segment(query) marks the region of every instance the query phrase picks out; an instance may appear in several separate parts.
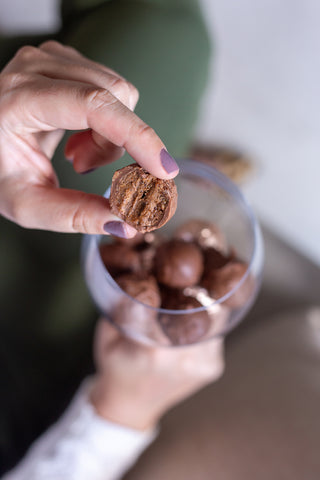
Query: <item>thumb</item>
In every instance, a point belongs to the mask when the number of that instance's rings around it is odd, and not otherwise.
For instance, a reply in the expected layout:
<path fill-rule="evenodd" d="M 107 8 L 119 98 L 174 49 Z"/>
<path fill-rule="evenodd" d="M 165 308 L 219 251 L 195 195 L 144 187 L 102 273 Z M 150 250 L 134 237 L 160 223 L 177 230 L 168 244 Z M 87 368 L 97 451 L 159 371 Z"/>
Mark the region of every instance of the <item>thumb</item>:
<path fill-rule="evenodd" d="M 45 185 L 28 185 L 27 189 L 23 184 L 20 188 L 16 185 L 10 191 L 11 202 L 7 209 L 5 207 L 3 214 L 23 227 L 71 233 L 96 234 L 111 234 L 128 239 L 136 234 L 136 230 L 122 221 L 110 212 L 109 200 L 101 196 L 82 192 Z"/>

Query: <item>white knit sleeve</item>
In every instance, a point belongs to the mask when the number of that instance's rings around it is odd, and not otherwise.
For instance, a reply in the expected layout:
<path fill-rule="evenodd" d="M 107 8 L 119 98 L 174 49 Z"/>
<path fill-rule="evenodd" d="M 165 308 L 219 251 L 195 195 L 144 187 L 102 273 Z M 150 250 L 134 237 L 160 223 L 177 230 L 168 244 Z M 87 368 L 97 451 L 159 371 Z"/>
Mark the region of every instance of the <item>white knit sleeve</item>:
<path fill-rule="evenodd" d="M 133 465 L 140 454 L 154 439 L 157 433 L 155 430 L 143 432 L 119 426 L 98 416 L 89 401 L 90 379 L 86 379 L 82 384 L 69 407 L 59 421 L 48 429 L 30 448 L 26 455 L 16 467 L 5 475 L 1 480 L 114 480 L 119 478 Z"/>

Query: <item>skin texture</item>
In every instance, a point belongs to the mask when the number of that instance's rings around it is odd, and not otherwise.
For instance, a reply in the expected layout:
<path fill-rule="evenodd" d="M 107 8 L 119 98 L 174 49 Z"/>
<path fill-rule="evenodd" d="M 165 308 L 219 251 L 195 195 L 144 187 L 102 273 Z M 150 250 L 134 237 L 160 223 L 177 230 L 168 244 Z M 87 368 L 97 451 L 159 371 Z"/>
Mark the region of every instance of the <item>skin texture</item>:
<path fill-rule="evenodd" d="M 101 318 L 96 329 L 94 346 L 95 358 L 97 373 L 95 377 L 91 397 L 91 401 L 99 414 L 103 417 L 114 422 L 136 429 L 143 430 L 153 427 L 164 413 L 183 399 L 199 390 L 222 375 L 224 369 L 223 340 L 219 339 L 212 340 L 202 344 L 180 348 L 152 348 L 140 345 L 126 339 L 105 320 Z"/>
<path fill-rule="evenodd" d="M 108 200 L 100 196 L 67 189 L 59 188 L 59 182 L 50 160 L 65 130 L 81 130 L 71 136 L 65 148 L 66 157 L 71 161 L 76 172 L 82 173 L 120 158 L 125 150 L 144 168 L 159 178 L 173 178 L 178 172 L 178 168 L 168 174 L 161 162 L 161 151 L 166 147 L 156 133 L 133 112 L 139 96 L 136 88 L 115 72 L 85 57 L 72 48 L 51 40 L 38 47 L 23 46 L 3 70 L 0 76 L 0 214 L 24 227 L 65 232 L 94 233 L 107 233 L 103 226 L 109 221 L 119 220 L 110 211 Z M 132 227 L 126 226 L 125 236 L 131 237 L 136 233 Z"/>

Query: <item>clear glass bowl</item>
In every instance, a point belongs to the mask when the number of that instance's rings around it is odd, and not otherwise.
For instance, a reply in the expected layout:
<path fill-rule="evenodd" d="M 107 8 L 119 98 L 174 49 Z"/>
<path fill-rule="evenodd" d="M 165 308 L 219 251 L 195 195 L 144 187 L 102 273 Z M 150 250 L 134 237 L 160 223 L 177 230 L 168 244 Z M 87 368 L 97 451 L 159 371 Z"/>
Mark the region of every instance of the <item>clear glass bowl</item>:
<path fill-rule="evenodd" d="M 263 244 L 259 225 L 251 208 L 236 185 L 214 168 L 189 159 L 178 160 L 180 172 L 175 179 L 178 191 L 178 205 L 176 213 L 170 221 L 156 232 L 171 237 L 176 228 L 191 219 L 200 219 L 215 223 L 225 236 L 227 244 L 236 252 L 237 257 L 248 265 L 238 282 L 223 297 L 213 300 L 200 289 L 196 297 L 201 303 L 202 307 L 185 310 L 169 310 L 148 306 L 132 298 L 118 286 L 105 267 L 100 256 L 99 245 L 103 236 L 95 235 L 85 235 L 82 242 L 81 259 L 86 284 L 98 311 L 125 335 L 130 338 L 142 343 L 155 346 L 173 346 L 161 327 L 163 319 L 175 328 L 185 328 L 189 321 L 190 328 L 197 328 L 197 316 L 205 314 L 209 317 L 210 325 L 196 343 L 220 336 L 224 336 L 241 321 L 252 305 L 260 288 L 263 263 Z M 180 345 L 191 343 L 187 340 L 181 340 Z"/>

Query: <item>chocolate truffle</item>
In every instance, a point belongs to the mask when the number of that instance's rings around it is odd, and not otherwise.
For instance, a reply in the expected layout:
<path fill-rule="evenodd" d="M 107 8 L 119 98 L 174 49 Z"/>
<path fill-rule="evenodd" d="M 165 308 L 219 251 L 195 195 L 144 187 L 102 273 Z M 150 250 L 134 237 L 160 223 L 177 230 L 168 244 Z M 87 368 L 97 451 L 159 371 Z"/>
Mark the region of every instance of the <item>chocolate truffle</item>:
<path fill-rule="evenodd" d="M 163 244 L 158 247 L 155 258 L 155 273 L 157 280 L 161 283 L 170 287 L 181 288 L 194 285 L 199 281 L 203 272 L 203 256 L 201 250 L 196 244 L 182 241 L 183 240 L 174 239 L 163 243 Z"/>
<path fill-rule="evenodd" d="M 238 285 L 248 268 L 247 264 L 239 261 L 231 261 L 224 266 L 216 270 L 212 270 L 205 275 L 201 283 L 202 285 L 214 299 L 218 299 L 224 296 Z M 241 285 L 224 303 L 231 308 L 239 308 L 245 305 L 252 294 L 252 291 L 254 287 L 254 283 L 251 275 L 250 274 Z"/>
<path fill-rule="evenodd" d="M 213 247 L 215 249 L 223 252 L 226 251 L 226 239 L 221 231 L 214 223 L 199 219 L 191 219 L 180 226 L 176 230 L 173 237 L 189 242 L 195 242 L 203 248 Z"/>
<path fill-rule="evenodd" d="M 136 272 L 140 270 L 140 261 L 139 254 L 132 248 L 128 245 L 121 243 L 115 242 L 117 243 L 105 243 L 100 245 L 100 252 L 101 258 L 104 264 L 112 276 L 116 275 L 122 272 Z"/>
<path fill-rule="evenodd" d="M 151 276 L 140 277 L 142 276 L 132 273 L 117 276 L 115 279 L 119 286 L 130 296 L 144 304 L 157 308 L 160 306 L 161 300 L 158 285 L 155 278 Z"/>
<path fill-rule="evenodd" d="M 137 164 L 131 164 L 115 172 L 113 176 L 109 200 L 112 212 L 127 223 L 135 228 L 139 232 L 145 233 L 156 229 L 162 226 L 174 215 L 177 205 L 177 190 L 174 180 L 164 180 L 153 176 Z"/>
<path fill-rule="evenodd" d="M 152 272 L 154 264 L 154 260 L 156 252 L 156 246 L 145 242 L 145 243 L 139 245 L 136 251 L 138 251 L 137 252 L 139 256 L 140 266 L 141 272 L 150 273 Z"/>
<path fill-rule="evenodd" d="M 185 310 L 185 313 L 175 315 L 163 313 L 159 318 L 159 322 L 164 332 L 170 340 L 173 345 L 185 345 L 197 342 L 204 338 L 209 330 L 210 326 L 210 318 L 205 310 L 193 313 L 188 313 L 188 310 L 198 308 L 202 306 L 195 298 L 185 296 L 181 293 L 173 292 L 173 296 L 171 300 L 167 297 L 167 300 L 165 308 L 170 309 L 174 309 Z"/>
<path fill-rule="evenodd" d="M 210 319 L 211 323 L 207 338 L 214 336 L 219 335 L 224 332 L 226 328 L 229 321 L 230 315 L 230 310 L 225 304 L 221 304 L 217 302 L 208 294 L 207 290 L 198 286 L 193 287 L 188 287 L 183 290 L 183 294 L 195 298 L 202 306 L 206 307 L 206 311 Z"/>
<path fill-rule="evenodd" d="M 218 269 L 226 265 L 230 260 L 230 256 L 227 256 L 223 254 L 219 251 L 214 248 L 210 247 L 212 248 L 208 248 L 203 252 L 204 258 L 204 262 L 205 274 L 213 269 Z"/>
<path fill-rule="evenodd" d="M 157 310 L 148 307 L 160 307 L 160 296 L 156 280 L 152 276 L 144 277 L 134 274 L 125 274 L 115 278 L 117 282 L 125 292 L 133 298 L 130 298 L 124 295 L 120 298 L 113 311 L 112 321 L 122 329 L 126 335 L 138 341 L 150 343 L 154 342 L 159 345 L 169 345 L 170 343 L 168 338 L 164 333 L 157 320 Z"/>

